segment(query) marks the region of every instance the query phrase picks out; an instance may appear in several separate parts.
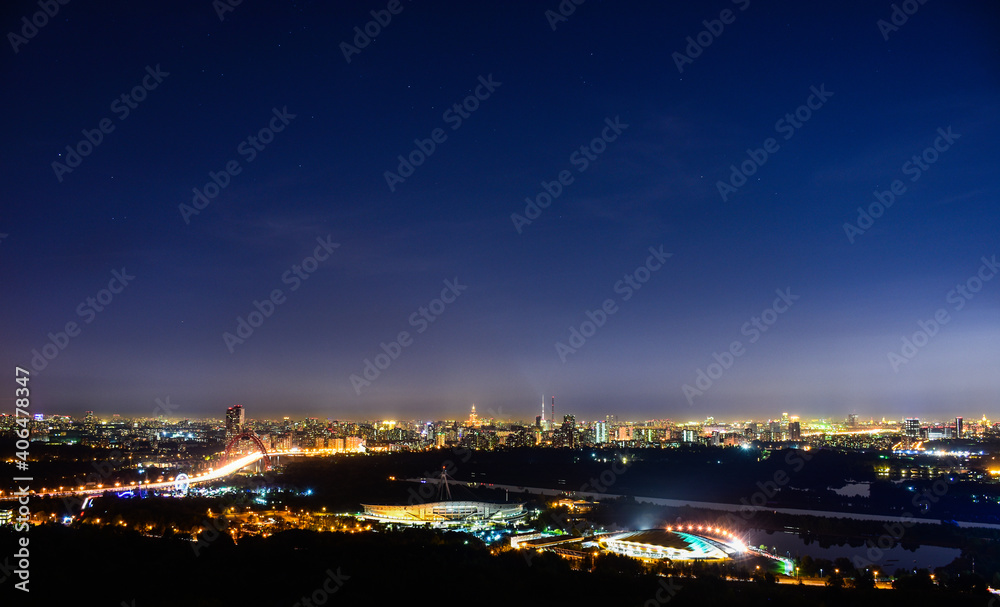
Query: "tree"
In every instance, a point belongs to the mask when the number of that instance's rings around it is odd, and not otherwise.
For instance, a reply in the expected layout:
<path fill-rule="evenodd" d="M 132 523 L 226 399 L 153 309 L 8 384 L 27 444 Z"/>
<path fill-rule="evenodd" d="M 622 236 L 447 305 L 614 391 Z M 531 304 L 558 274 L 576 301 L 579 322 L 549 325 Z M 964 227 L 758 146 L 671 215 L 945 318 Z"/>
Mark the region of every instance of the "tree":
<path fill-rule="evenodd" d="M 875 588 L 875 578 L 869 570 L 859 571 L 852 581 L 852 587 L 858 590 L 871 590 Z"/>
<path fill-rule="evenodd" d="M 839 572 L 835 572 L 829 576 L 826 581 L 826 586 L 831 588 L 838 589 L 843 588 L 844 584 L 844 578 Z"/>

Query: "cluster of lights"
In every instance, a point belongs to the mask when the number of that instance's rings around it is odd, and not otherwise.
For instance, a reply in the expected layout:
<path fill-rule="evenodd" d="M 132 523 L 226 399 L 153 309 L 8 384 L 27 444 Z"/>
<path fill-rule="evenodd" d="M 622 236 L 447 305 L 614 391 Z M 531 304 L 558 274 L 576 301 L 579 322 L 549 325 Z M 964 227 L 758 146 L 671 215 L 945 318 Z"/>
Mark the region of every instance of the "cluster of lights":
<path fill-rule="evenodd" d="M 677 531 L 692 531 L 694 530 L 708 532 L 712 532 L 730 537 L 736 537 L 730 532 L 720 528 L 715 528 L 708 526 L 696 525 L 698 526 L 688 525 L 687 526 L 681 525 L 676 528 Z M 669 526 L 665 529 L 668 531 L 674 531 L 673 526 Z"/>
<path fill-rule="evenodd" d="M 695 531 L 718 534 L 726 537 L 730 546 L 741 552 L 747 552 L 747 546 L 739 539 L 737 535 L 727 530 L 721 528 L 701 525 L 681 525 L 676 527 L 676 531 L 680 532 L 687 531 Z M 675 531 L 674 526 L 667 526 L 666 529 L 669 532 Z"/>

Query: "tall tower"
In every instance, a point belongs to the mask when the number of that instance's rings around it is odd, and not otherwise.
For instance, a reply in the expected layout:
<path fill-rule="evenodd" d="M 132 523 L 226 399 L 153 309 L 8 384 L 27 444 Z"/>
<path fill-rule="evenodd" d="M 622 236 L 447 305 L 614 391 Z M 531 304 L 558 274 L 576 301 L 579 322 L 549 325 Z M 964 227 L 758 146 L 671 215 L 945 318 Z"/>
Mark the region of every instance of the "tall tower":
<path fill-rule="evenodd" d="M 796 421 L 790 421 L 789 424 L 789 440 L 797 442 L 801 440 L 801 435 L 800 422 Z"/>
<path fill-rule="evenodd" d="M 473 427 L 478 427 L 478 417 L 476 413 L 475 405 L 473 404 L 471 409 L 471 413 L 469 419 L 469 425 Z"/>
<path fill-rule="evenodd" d="M 556 420 L 554 411 L 555 403 L 555 399 L 554 394 L 551 399 L 551 427 L 554 428 L 556 427 Z"/>
<path fill-rule="evenodd" d="M 235 405 L 227 409 L 226 418 L 226 436 L 227 440 L 241 433 L 244 425 L 244 410 L 242 405 Z"/>

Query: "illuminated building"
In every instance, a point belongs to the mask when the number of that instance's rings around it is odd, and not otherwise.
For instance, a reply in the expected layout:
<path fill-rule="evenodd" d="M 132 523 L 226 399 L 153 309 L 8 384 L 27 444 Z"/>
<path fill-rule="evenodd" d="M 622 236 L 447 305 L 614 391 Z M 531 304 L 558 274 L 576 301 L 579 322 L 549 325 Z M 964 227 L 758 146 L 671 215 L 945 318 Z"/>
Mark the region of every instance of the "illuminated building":
<path fill-rule="evenodd" d="M 795 421 L 789 423 L 788 429 L 790 441 L 801 441 L 801 435 L 800 422 Z"/>
<path fill-rule="evenodd" d="M 433 527 L 460 527 L 493 524 L 506 524 L 513 523 L 523 518 L 526 514 L 523 504 L 498 504 L 475 501 L 440 501 L 422 504 L 404 505 L 380 505 L 362 504 L 363 512 L 360 517 L 380 522 L 413 525 L 429 525 Z"/>
<path fill-rule="evenodd" d="M 384 523 L 411 525 L 428 525 L 435 528 L 446 527 L 456 527 L 475 528 L 498 524 L 503 525 L 517 522 L 526 515 L 523 503 L 494 503 L 478 501 L 452 501 L 447 472 L 443 468 L 438 489 L 438 501 L 403 505 L 384 505 L 362 504 L 363 512 L 359 517 Z M 411 502 L 422 499 L 422 492 L 411 490 Z"/>
<path fill-rule="evenodd" d="M 595 426 L 595 443 L 599 444 L 603 444 L 608 442 L 608 423 L 605 421 L 598 421 Z"/>
<path fill-rule="evenodd" d="M 918 418 L 906 418 L 904 421 L 904 434 L 911 438 L 920 438 L 920 422 Z"/>
<path fill-rule="evenodd" d="M 365 439 L 357 436 L 350 436 L 345 438 L 345 449 L 349 452 L 363 452 L 365 449 Z"/>
<path fill-rule="evenodd" d="M 226 418 L 226 437 L 227 441 L 242 432 L 245 419 L 245 413 L 242 405 L 235 405 L 227 409 Z"/>
<path fill-rule="evenodd" d="M 700 560 L 726 560 L 747 552 L 746 546 L 734 535 L 722 529 L 689 525 L 673 528 L 644 530 L 619 533 L 603 537 L 599 540 L 600 545 L 608 551 L 635 558 L 654 560 L 667 559 L 673 561 Z"/>

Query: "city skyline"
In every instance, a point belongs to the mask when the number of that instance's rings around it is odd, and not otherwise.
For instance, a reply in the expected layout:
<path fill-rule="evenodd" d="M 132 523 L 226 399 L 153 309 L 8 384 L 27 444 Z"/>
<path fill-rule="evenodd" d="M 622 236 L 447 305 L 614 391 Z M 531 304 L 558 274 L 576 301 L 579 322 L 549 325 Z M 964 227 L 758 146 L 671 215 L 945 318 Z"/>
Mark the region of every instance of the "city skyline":
<path fill-rule="evenodd" d="M 83 411 L 83 416 L 64 413 L 38 412 L 34 414 L 36 421 L 62 419 L 81 420 L 90 423 L 124 420 L 159 421 L 177 423 L 185 421 L 224 423 L 228 437 L 236 427 L 251 423 L 288 422 L 298 423 L 312 420 L 341 423 L 408 423 L 421 424 L 442 422 L 471 427 L 490 424 L 534 426 L 540 422 L 549 428 L 557 427 L 570 417 L 574 424 L 595 424 L 599 423 L 629 425 L 656 424 L 669 423 L 675 425 L 730 425 L 737 426 L 760 423 L 816 423 L 824 425 L 841 425 L 848 427 L 867 425 L 899 425 L 901 431 L 905 431 L 908 422 L 961 429 L 961 424 L 977 426 L 982 422 L 989 426 L 993 417 L 985 414 L 978 418 L 959 415 L 943 418 L 906 416 L 902 418 L 888 418 L 884 416 L 862 416 L 854 412 L 843 418 L 824 416 L 805 418 L 785 411 L 775 417 L 752 417 L 718 418 L 709 414 L 701 419 L 685 418 L 631 418 L 610 412 L 593 418 L 585 418 L 572 413 L 563 414 L 554 419 L 550 416 L 536 418 L 512 416 L 480 416 L 475 410 L 475 404 L 467 415 L 400 418 L 392 417 L 363 417 L 359 418 L 305 415 L 257 415 L 246 417 L 246 409 L 240 403 L 227 407 L 224 415 L 186 416 L 176 411 L 172 403 L 161 403 L 167 407 L 155 415 L 124 416 L 116 412 Z"/>

